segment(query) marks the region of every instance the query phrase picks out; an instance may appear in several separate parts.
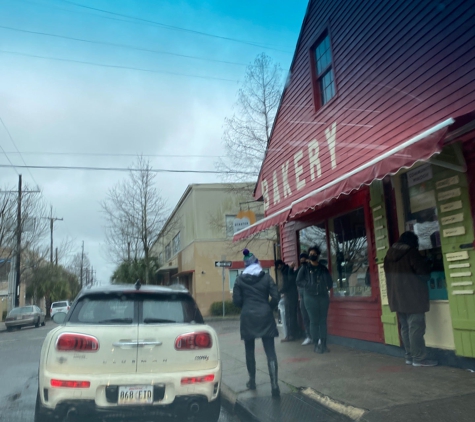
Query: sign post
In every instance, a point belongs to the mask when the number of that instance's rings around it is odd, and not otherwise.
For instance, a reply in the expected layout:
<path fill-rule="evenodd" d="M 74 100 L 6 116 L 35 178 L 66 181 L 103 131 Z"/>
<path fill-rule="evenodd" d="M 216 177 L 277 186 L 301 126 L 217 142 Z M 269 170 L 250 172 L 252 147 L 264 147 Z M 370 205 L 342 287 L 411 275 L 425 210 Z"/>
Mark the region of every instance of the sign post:
<path fill-rule="evenodd" d="M 221 257 L 223 261 L 215 261 L 215 267 L 221 267 L 222 269 L 222 298 L 223 314 L 223 318 L 225 315 L 225 268 L 228 268 L 232 266 L 232 261 L 227 261 L 223 260 L 227 257 L 223 256 Z"/>

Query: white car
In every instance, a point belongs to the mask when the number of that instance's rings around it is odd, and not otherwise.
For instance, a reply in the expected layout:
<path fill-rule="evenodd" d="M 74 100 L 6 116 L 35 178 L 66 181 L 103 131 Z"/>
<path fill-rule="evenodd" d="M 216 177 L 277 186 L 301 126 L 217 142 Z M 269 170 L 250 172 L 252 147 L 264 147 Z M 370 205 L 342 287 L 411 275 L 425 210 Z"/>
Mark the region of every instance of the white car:
<path fill-rule="evenodd" d="M 61 301 L 55 302 L 52 303 L 50 309 L 50 317 L 52 318 L 56 313 L 61 312 L 66 313 L 69 311 L 70 307 L 70 302 L 66 300 L 65 301 Z"/>
<path fill-rule="evenodd" d="M 62 420 L 75 415 L 81 420 L 86 420 L 116 417 L 121 421 L 128 421 L 130 416 L 155 420 L 165 415 L 178 416 L 180 421 L 192 417 L 196 421 L 216 422 L 219 418 L 220 410 L 221 362 L 217 335 L 214 329 L 205 324 L 197 305 L 187 291 L 159 286 L 142 286 L 138 284 L 92 287 L 83 289 L 73 303 L 69 313 L 56 313 L 54 321 L 62 324 L 49 332 L 42 347 L 39 369 L 39 385 L 35 413 L 35 422 Z"/>

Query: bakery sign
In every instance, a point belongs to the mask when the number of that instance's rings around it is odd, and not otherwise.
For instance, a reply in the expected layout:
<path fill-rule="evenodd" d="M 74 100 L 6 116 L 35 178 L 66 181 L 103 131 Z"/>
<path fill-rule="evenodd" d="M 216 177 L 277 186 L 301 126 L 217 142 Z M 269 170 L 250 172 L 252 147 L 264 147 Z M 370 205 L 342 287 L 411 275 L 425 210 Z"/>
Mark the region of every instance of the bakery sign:
<path fill-rule="evenodd" d="M 324 130 L 324 140 L 313 139 L 303 148 L 294 153 L 293 157 L 289 157 L 282 165 L 266 178 L 262 179 L 261 183 L 261 187 L 264 204 L 264 210 L 268 210 L 270 206 L 277 205 L 283 200 L 288 198 L 305 187 L 309 182 L 313 182 L 322 176 L 322 164 L 321 155 L 329 153 L 331 169 L 333 170 L 337 168 L 336 151 L 336 138 L 337 124 L 335 122 Z M 293 177 L 289 177 L 289 169 L 292 176 Z"/>

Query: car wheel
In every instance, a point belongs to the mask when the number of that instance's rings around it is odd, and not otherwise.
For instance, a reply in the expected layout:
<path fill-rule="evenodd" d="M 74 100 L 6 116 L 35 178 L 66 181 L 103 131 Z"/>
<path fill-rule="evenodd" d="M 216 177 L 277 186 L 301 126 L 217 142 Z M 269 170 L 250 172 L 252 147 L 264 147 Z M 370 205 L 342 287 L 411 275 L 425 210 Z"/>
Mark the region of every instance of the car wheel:
<path fill-rule="evenodd" d="M 7 327 L 7 331 L 10 332 L 14 331 L 13 330 L 13 328 L 11 327 Z"/>
<path fill-rule="evenodd" d="M 41 406 L 41 401 L 40 396 L 38 391 L 37 395 L 35 409 L 34 422 L 51 422 L 51 418 L 47 415 L 42 405 Z"/>
<path fill-rule="evenodd" d="M 38 328 L 40 325 L 40 319 L 39 316 L 35 324 L 35 328 Z"/>
<path fill-rule="evenodd" d="M 208 403 L 202 410 L 194 419 L 197 422 L 218 422 L 220 416 L 221 404 L 221 394 L 219 393 L 217 397 L 214 401 Z"/>

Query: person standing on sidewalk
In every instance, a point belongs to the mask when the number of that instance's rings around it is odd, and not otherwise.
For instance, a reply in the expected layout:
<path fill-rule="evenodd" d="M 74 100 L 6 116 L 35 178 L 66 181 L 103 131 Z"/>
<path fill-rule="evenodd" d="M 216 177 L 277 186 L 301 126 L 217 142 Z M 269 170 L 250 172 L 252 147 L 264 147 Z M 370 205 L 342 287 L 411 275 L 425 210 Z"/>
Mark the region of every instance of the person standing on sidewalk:
<path fill-rule="evenodd" d="M 418 367 L 425 367 L 436 366 L 439 362 L 426 359 L 426 349 L 424 337 L 426 325 L 425 320 L 425 314 L 430 308 L 428 281 L 430 277 L 431 266 L 424 259 L 418 251 L 419 245 L 418 237 L 415 233 L 408 231 L 402 234 L 399 239 L 388 251 L 384 261 L 384 268 L 386 276 L 388 300 L 391 311 L 397 313 L 401 328 L 401 335 L 405 351 L 406 364 Z"/>
<path fill-rule="evenodd" d="M 285 298 L 285 320 L 287 327 L 287 334 L 285 338 L 280 341 L 285 342 L 294 341 L 297 336 L 298 327 L 297 320 L 298 293 L 296 283 L 296 275 L 297 275 L 293 269 L 294 265 L 293 262 L 290 266 L 284 263 L 281 259 L 275 260 L 275 268 L 281 272 L 283 280 L 283 285 L 279 293 Z"/>
<path fill-rule="evenodd" d="M 303 346 L 312 344 L 311 334 L 310 329 L 310 321 L 309 316 L 307 310 L 305 306 L 305 285 L 297 285 L 299 298 L 298 296 L 300 311 L 305 331 L 306 337 L 302 344 Z M 303 267 L 307 265 L 308 253 L 302 252 L 299 257 L 300 261 L 300 266 L 298 270 Z"/>
<path fill-rule="evenodd" d="M 272 392 L 272 397 L 280 397 L 280 390 L 278 384 L 278 367 L 274 339 L 279 336 L 273 312 L 279 303 L 279 295 L 277 287 L 271 276 L 263 271 L 258 260 L 247 248 L 243 250 L 245 269 L 241 275 L 237 278 L 233 290 L 233 303 L 242 309 L 240 319 L 240 328 L 241 338 L 245 344 L 245 350 L 246 364 L 250 379 L 246 385 L 251 390 L 256 390 L 256 383 L 255 338 L 261 338 L 267 358 Z"/>
<path fill-rule="evenodd" d="M 318 245 L 310 248 L 308 252 L 309 258 L 308 264 L 302 267 L 299 271 L 297 278 L 297 285 L 304 286 L 304 304 L 309 316 L 311 336 L 314 344 L 314 352 L 321 353 L 329 352 L 327 345 L 327 318 L 329 307 L 329 292 L 333 286 L 333 282 L 330 274 L 328 270 L 323 264 L 319 263 L 319 258 L 321 251 Z"/>

